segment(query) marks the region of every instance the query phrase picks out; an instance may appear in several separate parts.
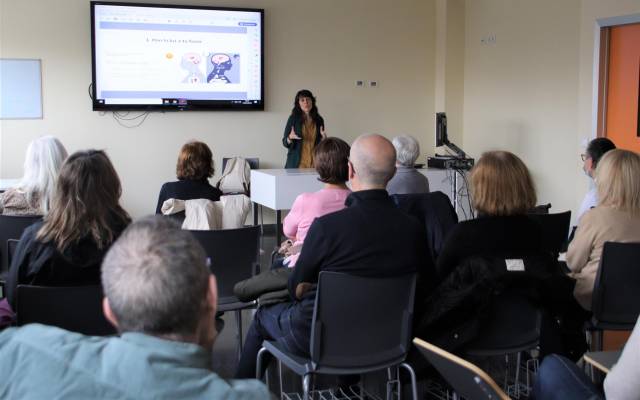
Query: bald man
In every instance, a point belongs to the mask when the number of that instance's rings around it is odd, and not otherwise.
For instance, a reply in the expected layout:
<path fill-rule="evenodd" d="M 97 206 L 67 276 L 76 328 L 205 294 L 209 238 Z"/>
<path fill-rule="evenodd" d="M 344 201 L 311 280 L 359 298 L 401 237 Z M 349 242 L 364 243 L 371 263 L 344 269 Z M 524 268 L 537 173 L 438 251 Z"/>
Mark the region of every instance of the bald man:
<path fill-rule="evenodd" d="M 379 135 L 364 135 L 355 140 L 351 148 L 349 163 L 349 178 L 353 192 L 347 199 L 345 209 L 315 219 L 308 232 L 295 268 L 288 285 L 292 301 L 259 308 L 248 332 L 242 357 L 236 377 L 255 377 L 256 356 L 263 340 L 276 340 L 291 352 L 304 356 L 309 356 L 310 331 L 315 299 L 315 288 L 320 271 L 335 271 L 361 276 L 386 277 L 417 273 L 423 282 L 433 276 L 433 268 L 425 243 L 426 234 L 421 223 L 396 208 L 385 189 L 387 182 L 394 176 L 396 156 L 394 147 L 387 139 Z"/>

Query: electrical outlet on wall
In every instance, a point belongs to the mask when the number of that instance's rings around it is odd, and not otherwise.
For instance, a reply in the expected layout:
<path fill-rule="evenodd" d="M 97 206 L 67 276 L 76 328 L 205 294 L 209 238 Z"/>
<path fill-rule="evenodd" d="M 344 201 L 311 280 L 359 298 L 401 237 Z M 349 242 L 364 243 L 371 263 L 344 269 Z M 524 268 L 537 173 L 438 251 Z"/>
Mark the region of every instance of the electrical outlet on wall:
<path fill-rule="evenodd" d="M 378 81 L 370 81 L 369 84 L 370 87 L 373 88 L 377 88 L 379 84 Z"/>
<path fill-rule="evenodd" d="M 486 45 L 495 45 L 496 43 L 496 34 L 494 33 L 490 33 L 490 34 L 483 36 L 480 41 L 481 41 L 481 44 Z"/>
<path fill-rule="evenodd" d="M 364 81 L 360 80 L 356 80 L 355 82 L 355 86 L 358 87 L 363 87 L 364 85 Z"/>

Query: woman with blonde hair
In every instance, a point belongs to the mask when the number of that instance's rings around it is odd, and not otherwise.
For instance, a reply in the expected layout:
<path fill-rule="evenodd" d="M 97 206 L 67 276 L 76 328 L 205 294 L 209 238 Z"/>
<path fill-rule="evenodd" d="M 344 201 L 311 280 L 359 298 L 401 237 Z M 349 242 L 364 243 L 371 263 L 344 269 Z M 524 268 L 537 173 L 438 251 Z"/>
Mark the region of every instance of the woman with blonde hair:
<path fill-rule="evenodd" d="M 462 261 L 468 257 L 476 255 L 497 256 L 520 256 L 540 251 L 542 247 L 541 228 L 524 214 L 536 205 L 536 193 L 534 184 L 528 169 L 521 159 L 514 154 L 506 151 L 491 151 L 483 154 L 471 172 L 470 180 L 473 205 L 479 218 L 461 222 L 452 229 L 447 237 L 442 251 L 437 260 L 436 269 L 439 279 L 443 279 Z"/>
<path fill-rule="evenodd" d="M 32 141 L 27 148 L 24 166 L 24 175 L 16 187 L 9 189 L 0 195 L 0 214 L 11 215 L 45 215 L 48 211 L 60 168 L 67 157 L 67 151 L 58 139 L 52 136 L 44 136 Z"/>
<path fill-rule="evenodd" d="M 522 304 L 545 310 L 544 315 L 565 316 L 568 312 L 557 305 L 568 303 L 572 298 L 570 290 L 572 283 L 560 270 L 551 253 L 545 249 L 541 226 L 526 214 L 536 205 L 536 192 L 529 170 L 520 158 L 508 151 L 492 151 L 483 154 L 472 170 L 470 176 L 473 204 L 478 214 L 476 219 L 461 222 L 452 229 L 436 262 L 439 281 L 431 296 L 424 300 L 416 299 L 417 317 L 413 334 L 449 350 L 459 349 L 483 335 L 487 320 L 498 307 L 513 305 L 521 310 L 531 310 Z M 545 319 L 540 332 L 541 351 L 545 354 L 551 352 L 573 352 L 572 348 L 567 346 L 551 321 Z"/>
<path fill-rule="evenodd" d="M 49 212 L 42 221 L 28 227 L 23 234 L 18 245 L 10 267 L 6 285 L 7 301 L 14 307 L 17 284 L 26 284 L 51 286 L 99 285 L 102 259 L 110 246 L 131 221 L 126 211 L 120 206 L 121 186 L 119 178 L 107 155 L 103 151 L 95 150 L 77 152 L 68 157 L 61 169 Z"/>
<path fill-rule="evenodd" d="M 591 310 L 591 298 L 604 243 L 608 241 L 619 242 L 640 242 L 640 155 L 628 150 L 616 149 L 606 153 L 598 163 L 595 173 L 595 181 L 599 202 L 598 206 L 586 212 L 581 218 L 573 240 L 568 249 L 566 260 L 573 277 L 577 280 L 573 295 L 585 310 Z"/>

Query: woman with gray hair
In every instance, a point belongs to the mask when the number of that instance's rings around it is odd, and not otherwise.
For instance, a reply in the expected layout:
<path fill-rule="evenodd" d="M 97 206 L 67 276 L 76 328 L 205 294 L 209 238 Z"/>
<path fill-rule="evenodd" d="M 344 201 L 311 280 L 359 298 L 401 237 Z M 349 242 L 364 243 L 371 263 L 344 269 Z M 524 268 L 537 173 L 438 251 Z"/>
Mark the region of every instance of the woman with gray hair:
<path fill-rule="evenodd" d="M 0 214 L 11 215 L 43 215 L 48 212 L 53 192 L 60 169 L 67 156 L 67 151 L 58 139 L 52 136 L 44 136 L 32 141 L 27 148 L 24 166 L 24 175 L 17 186 L 9 189 L 0 195 Z"/>
<path fill-rule="evenodd" d="M 414 168 L 414 164 L 419 155 L 419 145 L 414 137 L 406 135 L 402 135 L 393 138 L 392 143 L 396 151 L 396 165 L 397 169 L 394 176 L 387 185 L 387 190 L 390 195 L 397 194 L 429 193 L 429 184 L 428 179 Z"/>

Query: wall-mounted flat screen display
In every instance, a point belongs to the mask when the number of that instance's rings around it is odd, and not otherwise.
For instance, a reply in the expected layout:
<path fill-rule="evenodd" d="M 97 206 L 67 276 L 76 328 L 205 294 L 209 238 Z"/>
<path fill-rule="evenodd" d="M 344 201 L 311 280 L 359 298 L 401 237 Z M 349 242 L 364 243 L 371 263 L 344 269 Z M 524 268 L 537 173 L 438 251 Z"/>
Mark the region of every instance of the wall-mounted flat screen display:
<path fill-rule="evenodd" d="M 264 9 L 240 9 L 191 6 L 101 2 L 95 0 L 91 5 L 93 85 L 92 83 L 93 110 L 214 110 L 219 109 L 264 110 L 264 62 L 263 33 Z"/>

